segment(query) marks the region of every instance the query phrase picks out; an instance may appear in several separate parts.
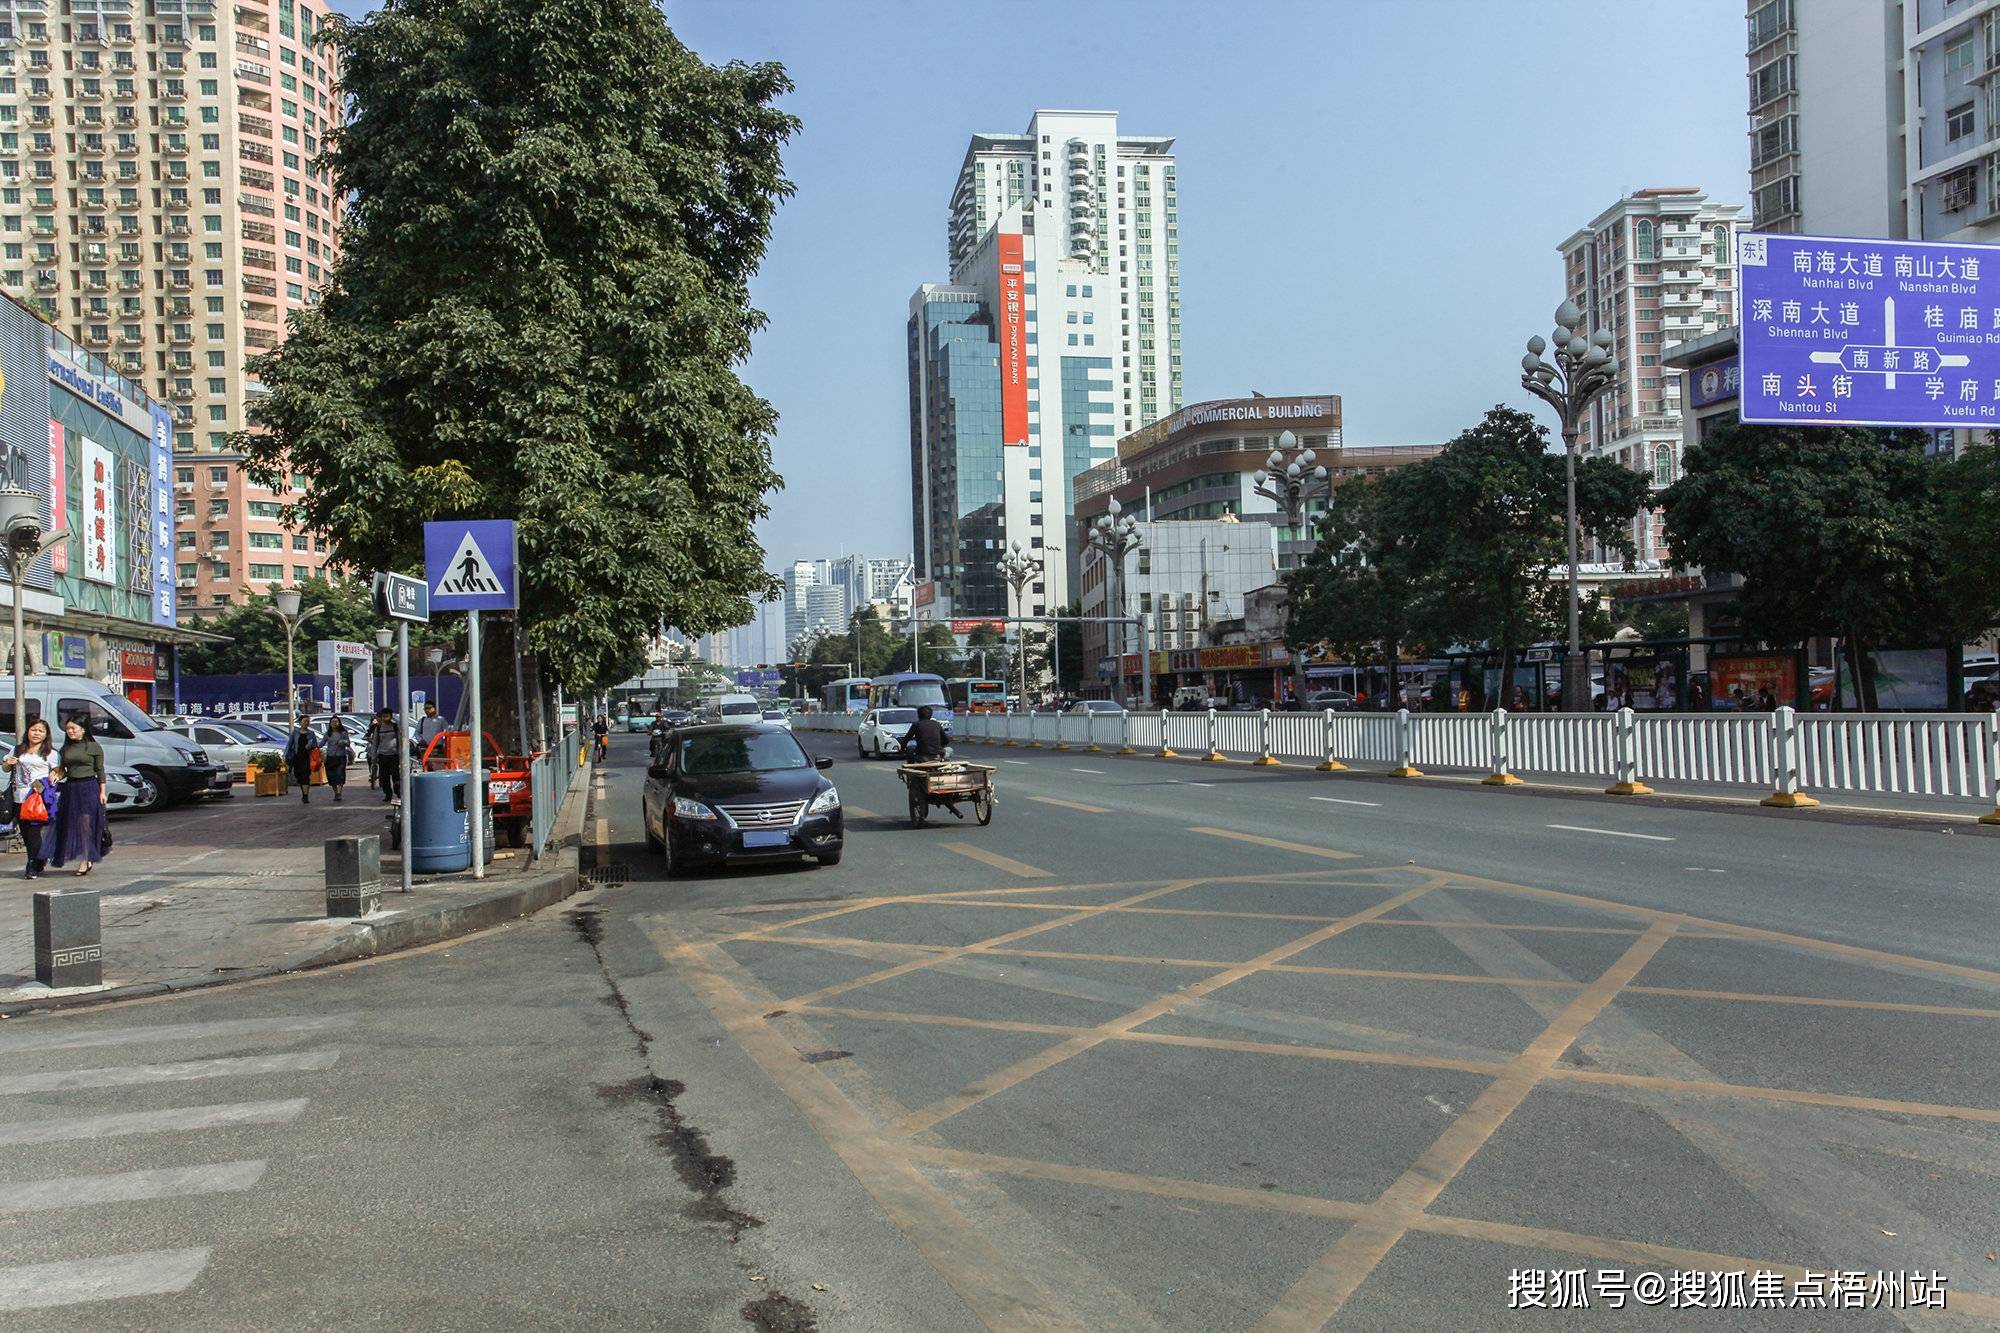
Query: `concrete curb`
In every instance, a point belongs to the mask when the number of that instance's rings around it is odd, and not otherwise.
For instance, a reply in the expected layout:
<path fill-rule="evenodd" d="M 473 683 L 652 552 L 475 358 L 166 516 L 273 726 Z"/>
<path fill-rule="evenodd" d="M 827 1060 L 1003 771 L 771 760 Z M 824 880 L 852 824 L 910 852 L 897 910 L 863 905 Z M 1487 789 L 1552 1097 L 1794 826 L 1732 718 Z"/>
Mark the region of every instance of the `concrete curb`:
<path fill-rule="evenodd" d="M 515 882 L 464 899 L 403 914 L 389 912 L 375 921 L 356 920 L 334 937 L 264 967 L 167 981 L 144 982 L 81 993 L 0 1001 L 0 1017 L 112 1003 L 138 998 L 182 993 L 259 980 L 403 951 L 472 933 L 534 914 L 577 893 L 581 885 L 579 863 L 581 832 L 589 794 L 580 775 L 556 824 L 548 869 L 520 874 Z"/>

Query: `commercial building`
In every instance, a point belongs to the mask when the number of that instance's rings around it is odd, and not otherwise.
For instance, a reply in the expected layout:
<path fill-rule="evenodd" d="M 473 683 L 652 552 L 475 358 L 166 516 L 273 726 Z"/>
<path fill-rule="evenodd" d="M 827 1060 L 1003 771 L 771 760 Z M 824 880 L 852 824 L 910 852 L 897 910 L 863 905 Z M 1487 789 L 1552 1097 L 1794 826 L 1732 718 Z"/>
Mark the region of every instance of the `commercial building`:
<path fill-rule="evenodd" d="M 1284 431 L 1291 430 L 1300 448 L 1311 448 L 1335 485 L 1350 477 L 1385 471 L 1436 456 L 1442 445 L 1346 446 L 1342 438 L 1341 397 L 1331 394 L 1205 401 L 1185 407 L 1164 420 L 1135 431 L 1117 442 L 1116 453 L 1075 479 L 1076 503 L 1069 544 L 1081 552 L 1089 526 L 1117 499 L 1123 511 L 1143 520 L 1200 520 L 1232 516 L 1242 521 L 1278 525 L 1279 565 L 1288 569 L 1309 553 L 1314 543 L 1308 522 L 1301 530 L 1283 529 L 1278 503 L 1257 493 L 1254 480 Z M 1307 503 L 1308 518 L 1325 509 L 1324 496 Z"/>
<path fill-rule="evenodd" d="M 809 589 L 820 581 L 818 571 L 811 560 L 797 560 L 784 572 L 782 610 L 783 642 L 780 646 L 786 653 L 807 631 L 807 594 Z"/>
<path fill-rule="evenodd" d="M 207 637 L 178 627 L 172 556 L 178 533 L 173 504 L 172 424 L 168 410 L 90 351 L 53 329 L 13 299 L 0 299 L 0 481 L 44 498 L 45 531 L 70 534 L 30 567 L 22 589 L 28 671 L 88 676 L 120 689 L 144 709 L 172 706 L 174 647 Z M 12 667 L 11 586 L 0 580 L 0 636 L 7 670 Z"/>
<path fill-rule="evenodd" d="M 247 425 L 246 407 L 260 391 L 245 363 L 280 343 L 288 313 L 316 302 L 329 274 L 345 205 L 325 168 L 312 166 L 339 114 L 333 53 L 315 40 L 327 10 L 291 0 L 158 0 L 143 6 L 128 0 L 0 0 L 0 288 L 30 304 L 136 387 L 170 405 L 173 449 L 191 492 L 181 492 L 183 526 L 200 534 L 175 571 L 184 613 L 205 614 L 322 566 L 324 547 L 284 528 L 276 513 L 292 493 L 249 485 L 230 438 Z"/>
<path fill-rule="evenodd" d="M 1754 0 L 1748 5 L 1752 196 L 1756 226 L 1761 231 L 1953 241 L 2000 241 L 2000 12 L 1982 0 Z"/>
<path fill-rule="evenodd" d="M 1693 187 L 1638 190 L 1615 203 L 1561 243 L 1567 299 L 1584 312 L 1591 330 L 1611 330 L 1618 369 L 1616 383 L 1590 406 L 1581 427 L 1583 456 L 1608 458 L 1649 477 L 1656 491 L 1670 485 L 1679 472 L 1682 406 L 1676 379 L 1662 368 L 1661 357 L 1667 348 L 1736 323 L 1738 290 L 1735 263 L 1739 206 L 1715 202 Z M 1640 561 L 1659 560 L 1666 555 L 1659 514 L 1647 509 L 1634 518 L 1631 536 Z"/>
<path fill-rule="evenodd" d="M 956 616 L 1005 615 L 1009 593 L 993 567 L 1009 545 L 1050 553 L 1044 578 L 1027 589 L 1029 614 L 1066 604 L 1078 556 L 1058 539 L 1072 512 L 1071 479 L 1113 455 L 1115 439 L 1178 409 L 1182 386 L 1176 167 L 1170 138 L 1121 135 L 1115 112 L 1041 110 L 1023 133 L 974 135 L 952 191 L 948 236 L 951 282 L 923 285 L 910 300 L 908 331 L 915 576 L 935 584 L 933 596 Z"/>

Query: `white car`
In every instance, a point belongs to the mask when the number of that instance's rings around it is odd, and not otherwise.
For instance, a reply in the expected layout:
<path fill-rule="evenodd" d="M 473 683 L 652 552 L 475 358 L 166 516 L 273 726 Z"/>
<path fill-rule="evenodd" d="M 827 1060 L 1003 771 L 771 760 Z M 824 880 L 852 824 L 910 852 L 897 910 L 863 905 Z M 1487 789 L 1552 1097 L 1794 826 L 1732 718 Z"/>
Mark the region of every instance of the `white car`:
<path fill-rule="evenodd" d="M 710 721 L 737 723 L 758 723 L 764 720 L 764 707 L 754 696 L 746 693 L 727 693 L 714 698 Z"/>
<path fill-rule="evenodd" d="M 1114 700 L 1091 699 L 1077 702 L 1067 711 L 1069 715 L 1108 715 L 1113 716 L 1122 715 L 1126 710 Z"/>
<path fill-rule="evenodd" d="M 113 813 L 128 812 L 150 808 L 158 798 L 155 789 L 136 770 L 112 768 L 107 771 L 106 793 L 108 811 Z"/>
<path fill-rule="evenodd" d="M 167 724 L 169 729 L 192 740 L 209 754 L 211 761 L 226 767 L 239 781 L 248 781 L 248 770 L 251 757 L 257 753 L 274 749 L 282 750 L 282 744 L 275 746 L 267 737 L 243 723 L 218 719 L 196 719 Z"/>
<path fill-rule="evenodd" d="M 789 716 L 785 710 L 776 708 L 765 708 L 761 714 L 761 720 L 765 722 L 780 726 L 787 730 L 791 730 L 791 724 Z"/>
<path fill-rule="evenodd" d="M 862 758 L 895 756 L 903 753 L 911 744 L 909 734 L 917 718 L 916 708 L 892 708 L 870 709 L 863 717 L 857 736 L 858 753 Z"/>

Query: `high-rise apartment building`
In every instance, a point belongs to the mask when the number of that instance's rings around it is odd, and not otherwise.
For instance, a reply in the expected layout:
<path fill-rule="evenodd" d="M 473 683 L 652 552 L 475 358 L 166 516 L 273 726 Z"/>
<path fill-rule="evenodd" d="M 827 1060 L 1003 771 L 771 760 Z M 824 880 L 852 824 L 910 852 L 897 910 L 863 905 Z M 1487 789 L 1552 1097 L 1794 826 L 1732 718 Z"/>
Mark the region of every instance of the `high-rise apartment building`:
<path fill-rule="evenodd" d="M 849 606 L 846 589 L 839 584 L 828 582 L 813 585 L 807 589 L 806 633 L 812 635 L 845 633 L 849 626 Z"/>
<path fill-rule="evenodd" d="M 1618 201 L 1561 244 L 1567 298 L 1584 312 L 1591 330 L 1610 329 L 1618 367 L 1618 381 L 1592 404 L 1582 425 L 1581 451 L 1585 457 L 1606 457 L 1650 476 L 1654 489 L 1664 489 L 1679 473 L 1682 438 L 1680 389 L 1677 376 L 1661 367 L 1661 353 L 1670 346 L 1736 323 L 1735 238 L 1741 206 L 1714 202 L 1693 188 L 1642 189 Z M 1639 559 L 1660 559 L 1665 555 L 1659 514 L 1648 509 L 1634 519 L 1633 537 Z"/>
<path fill-rule="evenodd" d="M 917 578 L 932 580 L 953 615 L 1007 614 L 1009 594 L 993 567 L 1009 545 L 1047 552 L 1045 577 L 1028 589 L 1027 614 L 1066 604 L 1078 552 L 1060 550 L 1073 506 L 1072 480 L 1114 454 L 1116 439 L 1179 408 L 1182 396 L 1177 185 L 1172 138 L 1120 135 L 1115 111 L 1035 112 L 1025 133 L 974 135 L 952 191 L 948 235 L 951 283 L 923 285 L 911 299 L 908 326 L 914 540 Z"/>
<path fill-rule="evenodd" d="M 808 590 L 820 581 L 814 562 L 807 560 L 797 560 L 783 573 L 783 630 L 784 640 L 781 648 L 788 652 L 793 644 L 807 631 Z"/>
<path fill-rule="evenodd" d="M 326 169 L 312 166 L 339 114 L 333 54 L 317 40 L 326 9 L 289 0 L 67 0 L 0 0 L 0 285 L 172 408 L 180 541 L 174 575 L 182 614 L 211 612 L 250 592 L 309 576 L 324 564 L 323 543 L 283 526 L 278 514 L 292 492 L 249 485 L 231 441 L 258 389 L 245 363 L 281 342 L 287 313 L 316 301 L 332 266 L 343 208 Z"/>

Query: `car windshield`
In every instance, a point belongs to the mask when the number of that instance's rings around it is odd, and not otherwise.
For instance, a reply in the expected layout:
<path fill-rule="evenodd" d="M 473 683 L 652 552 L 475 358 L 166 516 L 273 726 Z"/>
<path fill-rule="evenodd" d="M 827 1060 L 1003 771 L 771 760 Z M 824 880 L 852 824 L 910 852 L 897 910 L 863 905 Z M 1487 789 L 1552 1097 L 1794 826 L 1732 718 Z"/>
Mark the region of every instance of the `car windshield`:
<path fill-rule="evenodd" d="M 157 722 L 128 700 L 121 696 L 111 695 L 101 701 L 102 706 L 138 734 L 162 729 Z"/>
<path fill-rule="evenodd" d="M 722 716 L 736 716 L 757 714 L 761 711 L 758 705 L 753 702 L 742 702 L 726 702 L 721 705 L 719 711 Z"/>
<path fill-rule="evenodd" d="M 262 733 L 250 726 L 239 722 L 223 722 L 215 724 L 216 728 L 225 734 L 243 742 L 261 744 L 267 739 Z"/>
<path fill-rule="evenodd" d="M 693 776 L 754 771 L 758 772 L 802 769 L 810 766 L 810 761 L 802 748 L 788 733 L 737 728 L 733 733 L 702 735 L 684 739 L 681 744 L 681 768 L 684 773 Z"/>
<path fill-rule="evenodd" d="M 895 691 L 895 702 L 908 708 L 912 708 L 926 704 L 942 708 L 947 703 L 942 684 L 936 681 L 910 681 L 899 684 Z"/>
<path fill-rule="evenodd" d="M 877 714 L 878 724 L 906 724 L 913 723 L 917 718 L 916 710 L 912 708 L 890 708 L 879 710 Z"/>

